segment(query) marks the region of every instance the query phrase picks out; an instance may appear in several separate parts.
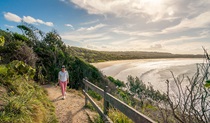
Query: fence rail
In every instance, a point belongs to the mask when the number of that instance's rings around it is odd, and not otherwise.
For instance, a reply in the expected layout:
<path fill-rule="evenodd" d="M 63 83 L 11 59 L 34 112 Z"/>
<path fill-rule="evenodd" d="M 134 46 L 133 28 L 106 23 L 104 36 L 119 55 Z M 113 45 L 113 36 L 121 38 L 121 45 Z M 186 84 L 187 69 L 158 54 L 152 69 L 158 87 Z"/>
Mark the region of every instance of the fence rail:
<path fill-rule="evenodd" d="M 112 106 L 120 111 L 128 117 L 133 121 L 136 123 L 157 123 L 151 119 L 143 114 L 137 111 L 133 108 L 129 106 L 123 102 L 113 96 L 109 93 L 107 92 L 107 88 L 106 86 L 104 90 L 98 87 L 87 80 L 85 79 L 83 79 L 83 83 L 85 84 L 85 90 L 83 90 L 85 97 L 85 105 L 87 105 L 87 102 L 90 101 L 90 102 L 101 116 L 102 116 L 103 120 L 107 123 L 112 123 L 112 122 L 108 116 L 107 116 L 109 108 L 110 103 Z M 93 101 L 91 97 L 87 94 L 88 88 L 89 88 L 100 95 L 104 98 L 104 111 L 102 111 L 98 105 Z"/>

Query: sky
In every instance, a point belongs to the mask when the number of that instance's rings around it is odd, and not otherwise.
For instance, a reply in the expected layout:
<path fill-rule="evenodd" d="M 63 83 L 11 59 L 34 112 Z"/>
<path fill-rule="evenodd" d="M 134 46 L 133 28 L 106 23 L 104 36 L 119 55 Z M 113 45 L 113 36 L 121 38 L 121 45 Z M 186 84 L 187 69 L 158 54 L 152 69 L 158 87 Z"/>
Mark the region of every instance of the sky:
<path fill-rule="evenodd" d="M 60 35 L 66 45 L 81 47 L 101 51 L 142 51 L 163 52 L 167 52 L 181 54 L 203 54 L 202 46 L 208 51 L 210 48 L 210 0 L 0 0 L 0 29 L 8 29 L 15 32 L 20 32 L 20 30 L 16 27 L 23 22 L 25 22 L 33 25 L 44 32 L 49 32 L 55 29 Z"/>

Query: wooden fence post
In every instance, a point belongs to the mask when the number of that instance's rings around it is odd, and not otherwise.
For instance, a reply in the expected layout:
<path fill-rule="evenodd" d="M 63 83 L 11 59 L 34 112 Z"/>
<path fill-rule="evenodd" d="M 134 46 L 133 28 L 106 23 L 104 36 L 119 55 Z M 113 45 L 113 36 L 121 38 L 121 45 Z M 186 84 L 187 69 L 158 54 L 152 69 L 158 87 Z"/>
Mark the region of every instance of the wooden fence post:
<path fill-rule="evenodd" d="M 108 86 L 105 86 L 104 93 L 104 114 L 107 115 L 109 110 L 109 103 L 106 99 L 107 96 L 106 95 L 108 90 Z"/>
<path fill-rule="evenodd" d="M 85 106 L 87 106 L 88 102 L 88 98 L 89 97 L 85 96 Z M 88 88 L 85 84 L 85 92 L 87 93 L 88 92 Z"/>
<path fill-rule="evenodd" d="M 157 123 L 151 119 L 143 114 L 142 114 L 136 110 L 115 97 L 109 93 L 108 92 L 108 86 L 105 86 L 104 90 L 98 87 L 87 80 L 85 79 L 83 79 L 84 84 L 85 86 L 83 91 L 85 96 L 85 104 L 86 106 L 89 101 L 100 115 L 101 116 L 102 116 L 105 123 L 113 123 L 109 117 L 108 116 L 109 109 L 111 105 L 115 108 L 117 109 L 128 117 L 136 123 Z M 102 96 L 104 99 L 104 110 L 101 109 L 93 100 L 88 94 L 88 89 L 90 89 Z"/>

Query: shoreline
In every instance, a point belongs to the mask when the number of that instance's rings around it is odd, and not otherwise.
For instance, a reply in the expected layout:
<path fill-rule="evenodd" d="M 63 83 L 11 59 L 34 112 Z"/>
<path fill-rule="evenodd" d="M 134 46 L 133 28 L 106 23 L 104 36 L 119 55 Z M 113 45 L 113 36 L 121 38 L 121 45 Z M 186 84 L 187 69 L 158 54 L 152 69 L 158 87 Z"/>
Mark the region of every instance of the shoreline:
<path fill-rule="evenodd" d="M 110 66 L 110 64 L 117 63 L 129 62 L 134 61 L 144 60 L 146 62 L 154 60 L 154 61 L 157 60 L 174 60 L 181 59 L 182 60 L 187 59 L 185 60 L 190 59 L 205 59 L 203 58 L 148 58 L 144 59 L 132 59 L 118 60 L 111 60 L 100 62 L 88 63 L 92 65 L 98 69 L 99 69 L 99 70 L 104 68 Z M 107 65 L 104 65 L 105 64 Z"/>
<path fill-rule="evenodd" d="M 163 58 L 165 59 L 146 59 L 126 60 L 122 60 L 110 61 L 97 63 L 91 64 L 101 71 L 104 75 L 108 76 L 112 76 L 113 78 L 118 79 L 122 81 L 127 82 L 127 76 L 130 75 L 134 77 L 139 77 L 139 79 L 143 81 L 146 85 L 149 83 L 153 85 L 154 89 L 159 90 L 164 90 L 165 86 L 165 80 L 170 79 L 171 79 L 171 75 L 170 71 L 172 71 L 177 77 L 183 74 L 191 76 L 193 72 L 197 69 L 196 68 L 195 64 L 204 62 L 204 59 L 202 58 L 193 59 L 189 58 L 177 58 L 169 59 Z"/>

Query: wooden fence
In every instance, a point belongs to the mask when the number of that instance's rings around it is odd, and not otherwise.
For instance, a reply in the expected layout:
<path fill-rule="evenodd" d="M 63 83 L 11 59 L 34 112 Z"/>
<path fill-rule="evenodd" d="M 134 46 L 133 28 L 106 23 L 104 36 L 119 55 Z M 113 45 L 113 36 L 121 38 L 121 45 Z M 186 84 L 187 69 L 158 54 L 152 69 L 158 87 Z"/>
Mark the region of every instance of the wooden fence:
<path fill-rule="evenodd" d="M 85 105 L 87 105 L 87 102 L 90 101 L 90 102 L 96 110 L 106 123 L 113 123 L 109 117 L 107 116 L 109 108 L 110 103 L 112 106 L 120 111 L 128 117 L 133 121 L 136 123 L 156 123 L 156 122 L 152 120 L 148 117 L 143 114 L 142 114 L 118 99 L 113 96 L 109 93 L 107 91 L 107 87 L 108 89 L 107 85 L 104 90 L 98 87 L 87 80 L 85 79 L 83 79 L 83 83 L 85 84 L 85 90 L 84 88 L 83 92 L 85 96 Z M 87 93 L 88 89 L 90 89 L 95 92 L 102 96 L 104 99 L 104 109 L 102 112 L 102 110 L 93 100 Z"/>

